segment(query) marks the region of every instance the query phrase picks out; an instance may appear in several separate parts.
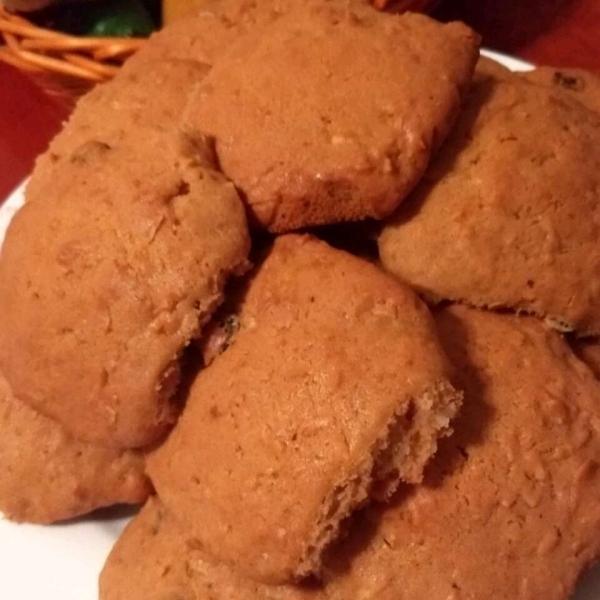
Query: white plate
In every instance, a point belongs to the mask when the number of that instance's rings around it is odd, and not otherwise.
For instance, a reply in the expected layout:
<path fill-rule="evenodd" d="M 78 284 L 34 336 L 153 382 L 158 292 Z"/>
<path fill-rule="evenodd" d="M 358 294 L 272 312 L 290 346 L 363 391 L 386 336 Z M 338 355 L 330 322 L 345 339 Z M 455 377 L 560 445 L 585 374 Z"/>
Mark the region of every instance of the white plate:
<path fill-rule="evenodd" d="M 0 519 L 0 600 L 96 600 L 98 575 L 108 553 L 127 521 L 127 517 L 120 513 L 107 511 L 99 515 L 67 524 L 47 527 L 28 525 L 18 525 Z M 0 209 L 0 245 L 11 218 L 23 202 L 24 185 L 20 185 Z M 581 583 L 573 600 L 600 600 L 600 567 L 596 567 Z M 485 55 L 516 71 L 531 70 L 531 65 L 512 57 L 484 50 Z"/>

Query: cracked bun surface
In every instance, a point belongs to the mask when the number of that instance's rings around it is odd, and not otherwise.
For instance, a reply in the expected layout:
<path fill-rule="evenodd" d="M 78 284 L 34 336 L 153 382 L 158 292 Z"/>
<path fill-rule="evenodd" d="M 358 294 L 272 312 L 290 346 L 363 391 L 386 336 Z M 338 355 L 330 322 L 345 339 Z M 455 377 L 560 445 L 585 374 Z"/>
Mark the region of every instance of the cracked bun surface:
<path fill-rule="evenodd" d="M 492 598 L 500 600 L 568 600 L 578 577 L 600 554 L 600 472 L 597 461 L 600 450 L 600 384 L 559 335 L 535 319 L 490 313 L 458 306 L 435 312 L 439 333 L 446 350 L 457 369 L 457 380 L 465 389 L 464 406 L 454 424 L 455 434 L 443 440 L 420 485 L 402 489 L 389 506 L 371 507 L 356 517 L 349 535 L 326 556 L 322 585 L 274 586 L 257 585 L 224 566 L 209 564 L 202 552 L 185 545 L 186 531 L 154 499 L 125 531 L 108 560 L 101 577 L 101 600 L 129 600 L 180 597 L 190 600 L 338 600 L 357 598 L 364 600 L 442 600 L 466 598 Z"/>
<path fill-rule="evenodd" d="M 82 439 L 120 448 L 145 446 L 157 440 L 174 422 L 180 408 L 171 401 L 179 381 L 179 356 L 222 300 L 227 276 L 245 267 L 249 241 L 244 208 L 233 186 L 212 168 L 209 149 L 196 140 L 193 144 L 176 134 L 149 138 L 144 145 L 124 141 L 114 146 L 91 139 L 73 151 L 48 192 L 53 197 L 43 202 L 31 197 L 9 225 L 0 260 L 0 286 L 10 292 L 0 295 L 0 367 L 18 399 L 61 423 L 68 432 Z"/>
<path fill-rule="evenodd" d="M 276 238 L 272 250 L 251 278 L 240 307 L 239 328 L 229 347 L 196 376 L 182 417 L 166 443 L 149 458 L 148 471 L 164 504 L 182 524 L 192 543 L 197 543 L 215 560 L 223 561 L 256 580 L 277 583 L 295 580 L 320 571 L 322 552 L 337 536 L 341 521 L 372 498 L 387 499 L 401 481 L 420 482 L 425 464 L 436 451 L 438 438 L 447 435 L 462 398 L 449 382 L 451 371 L 439 343 L 430 313 L 413 292 L 373 265 L 309 236 L 287 235 Z"/>

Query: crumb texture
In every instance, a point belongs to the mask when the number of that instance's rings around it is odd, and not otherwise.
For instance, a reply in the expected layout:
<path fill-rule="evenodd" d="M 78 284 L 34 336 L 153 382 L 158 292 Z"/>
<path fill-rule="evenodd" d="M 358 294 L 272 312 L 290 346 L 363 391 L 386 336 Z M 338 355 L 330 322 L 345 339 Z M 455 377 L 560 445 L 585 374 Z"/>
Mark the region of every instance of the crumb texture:
<path fill-rule="evenodd" d="M 303 2 L 269 25 L 267 36 L 260 27 L 239 38 L 214 66 L 191 99 L 186 112 L 186 126 L 190 132 L 201 132 L 215 137 L 220 166 L 242 192 L 256 224 L 278 233 L 306 226 L 388 216 L 420 179 L 433 151 L 443 141 L 455 119 L 472 74 L 478 51 L 478 36 L 461 23 L 444 25 L 418 14 L 394 15 L 380 13 L 363 2 Z"/>
<path fill-rule="evenodd" d="M 426 472 L 423 485 L 399 495 L 393 507 L 366 512 L 342 550 L 334 554 L 329 565 L 328 598 L 339 600 L 351 597 L 382 600 L 456 599 L 567 600 L 580 574 L 600 553 L 599 455 L 600 449 L 600 385 L 560 337 L 533 318 L 521 318 L 456 307 L 435 313 L 444 347 L 457 369 L 457 381 L 465 390 L 464 406 L 453 424 L 455 434 L 441 442 L 438 454 Z"/>
<path fill-rule="evenodd" d="M 182 350 L 220 303 L 227 276 L 244 266 L 250 245 L 244 209 L 232 184 L 212 169 L 208 150 L 198 141 L 193 144 L 177 133 L 149 136 L 143 145 L 127 138 L 114 145 L 93 138 L 74 149 L 45 193 L 53 198 L 31 198 L 15 216 L 8 229 L 0 261 L 0 286 L 9 292 L 0 295 L 0 366 L 17 397 L 37 410 L 59 421 L 68 431 L 80 438 L 118 447 L 140 447 L 155 441 L 175 420 L 178 408 L 169 401 L 179 379 L 177 360 Z"/>
<path fill-rule="evenodd" d="M 47 151 L 37 159 L 35 168 L 26 190 L 26 201 L 54 200 L 54 194 L 48 192 L 54 187 L 57 178 L 70 177 L 71 169 L 68 165 L 74 152 L 83 145 L 92 141 L 113 146 L 126 141 L 135 146 L 148 144 L 160 147 L 162 137 L 178 128 L 182 112 L 195 85 L 202 80 L 209 70 L 209 66 L 189 57 L 170 57 L 166 55 L 154 59 L 151 69 L 138 58 L 127 61 L 125 65 L 111 81 L 96 86 L 80 99 L 64 127 L 51 142 Z M 143 56 L 147 51 L 146 46 L 140 52 Z"/>
<path fill-rule="evenodd" d="M 400 481 L 419 481 L 425 464 L 435 450 L 437 438 L 448 433 L 448 424 L 460 405 L 460 394 L 448 383 L 449 367 L 439 344 L 431 316 L 413 292 L 372 265 L 308 236 L 289 235 L 277 238 L 270 253 L 252 277 L 239 312 L 240 327 L 231 346 L 195 377 L 184 414 L 167 442 L 149 459 L 149 472 L 163 502 L 181 522 L 192 540 L 213 557 L 256 579 L 278 584 L 319 571 L 323 548 L 337 537 L 340 521 L 370 498 L 375 477 L 383 475 L 392 490 Z"/>
<path fill-rule="evenodd" d="M 79 516 L 98 508 L 120 503 L 143 503 L 151 492 L 151 486 L 144 473 L 144 456 L 142 452 L 127 450 L 119 451 L 75 440 L 56 422 L 39 414 L 14 397 L 5 379 L 0 376 L 0 509 L 7 518 L 18 522 L 51 523 Z"/>
<path fill-rule="evenodd" d="M 147 71 L 153 69 L 156 64 L 165 59 L 193 60 L 211 66 L 228 52 L 231 45 L 244 35 L 256 29 L 268 26 L 291 9 L 299 5 L 298 0 L 204 0 L 201 5 L 188 11 L 185 18 L 176 20 L 164 28 L 154 33 L 146 44 L 127 61 L 125 68 Z M 364 3 L 369 0 L 303 0 L 301 4 L 318 3 Z"/>
<path fill-rule="evenodd" d="M 186 544 L 182 528 L 156 497 L 153 497 L 127 527 L 111 552 L 100 576 L 99 589 L 99 600 L 252 600 L 326 600 L 326 596 L 312 589 L 293 586 L 276 587 L 253 582 L 243 578 L 227 567 L 212 564 L 203 557 L 202 553 Z"/>
<path fill-rule="evenodd" d="M 210 565 L 199 551 L 185 546 L 183 529 L 163 510 L 162 528 L 151 535 L 158 508 L 154 500 L 130 526 L 112 552 L 102 575 L 101 600 L 142 600 L 149 597 L 168 598 L 167 591 L 177 592 L 187 600 L 347 600 L 354 597 L 363 600 L 470 600 L 488 598 L 503 600 L 568 600 L 579 574 L 599 556 L 600 495 L 600 384 L 559 335 L 533 319 L 488 313 L 455 306 L 435 313 L 442 341 L 458 372 L 457 379 L 465 388 L 464 406 L 454 424 L 455 434 L 441 442 L 440 451 L 427 470 L 423 484 L 400 492 L 391 505 L 366 510 L 353 522 L 353 531 L 326 559 L 324 586 L 264 586 L 245 579 L 226 567 Z"/>
<path fill-rule="evenodd" d="M 427 295 L 488 308 L 509 308 L 547 318 L 548 322 L 562 330 L 576 330 L 583 334 L 600 333 L 600 203 L 600 115 L 570 96 L 546 86 L 533 84 L 518 75 L 498 74 L 486 67 L 478 72 L 466 106 L 452 135 L 418 188 L 384 228 L 379 241 L 381 259 L 386 268 Z"/>

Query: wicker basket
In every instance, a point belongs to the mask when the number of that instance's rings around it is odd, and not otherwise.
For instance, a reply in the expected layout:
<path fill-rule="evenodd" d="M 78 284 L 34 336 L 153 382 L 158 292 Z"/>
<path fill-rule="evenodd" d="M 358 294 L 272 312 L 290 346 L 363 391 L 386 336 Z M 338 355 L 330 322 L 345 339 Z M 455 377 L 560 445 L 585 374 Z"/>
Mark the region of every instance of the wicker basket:
<path fill-rule="evenodd" d="M 44 90 L 64 103 L 71 105 L 94 85 L 112 78 L 118 71 L 120 64 L 145 43 L 145 39 L 131 38 L 83 37 L 68 35 L 34 25 L 23 17 L 10 13 L 0 3 L 0 61 L 13 65 L 27 74 Z M 431 8 L 434 3 L 430 0 L 372 0 L 374 5 L 381 10 L 388 7 L 396 12 L 408 10 L 425 11 Z"/>
<path fill-rule="evenodd" d="M 111 79 L 118 70 L 119 64 L 143 45 L 146 40 L 133 38 L 81 37 L 68 35 L 36 26 L 22 17 L 10 13 L 0 4 L 0 61 L 10 64 L 25 72 L 50 94 L 67 103 L 71 103 L 97 83 Z"/>

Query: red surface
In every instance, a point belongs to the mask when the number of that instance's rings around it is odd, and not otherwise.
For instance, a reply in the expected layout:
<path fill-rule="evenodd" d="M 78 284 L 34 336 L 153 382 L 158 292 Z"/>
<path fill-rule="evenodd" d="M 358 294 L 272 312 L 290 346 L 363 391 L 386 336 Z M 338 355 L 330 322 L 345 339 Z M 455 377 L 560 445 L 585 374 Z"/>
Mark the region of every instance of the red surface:
<path fill-rule="evenodd" d="M 600 27 L 600 0 L 525 0 L 521 2 L 506 0 L 446 0 L 436 14 L 439 18 L 464 20 L 483 34 L 483 45 L 522 57 L 536 63 L 560 66 L 578 66 L 600 71 L 600 45 L 597 38 Z M 13 69 L 0 63 L 0 199 L 4 198 L 30 171 L 36 156 L 45 149 L 50 139 L 59 129 L 69 111 L 47 96 L 25 77 Z"/>
<path fill-rule="evenodd" d="M 27 78 L 13 68 L 0 63 L 0 199 L 4 198 L 31 170 L 36 156 L 44 150 L 52 136 L 59 130 L 62 122 L 68 114 L 68 110 L 46 95 Z"/>

